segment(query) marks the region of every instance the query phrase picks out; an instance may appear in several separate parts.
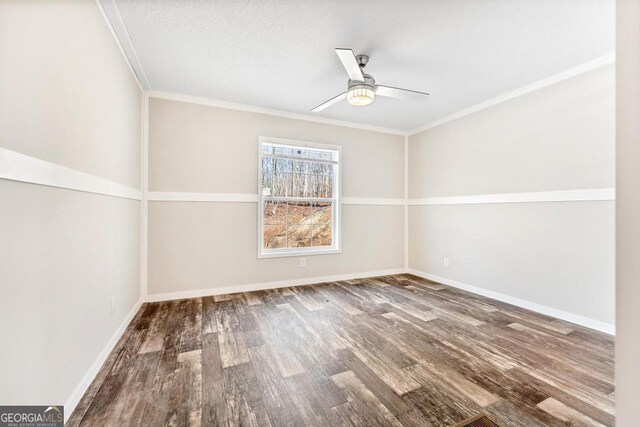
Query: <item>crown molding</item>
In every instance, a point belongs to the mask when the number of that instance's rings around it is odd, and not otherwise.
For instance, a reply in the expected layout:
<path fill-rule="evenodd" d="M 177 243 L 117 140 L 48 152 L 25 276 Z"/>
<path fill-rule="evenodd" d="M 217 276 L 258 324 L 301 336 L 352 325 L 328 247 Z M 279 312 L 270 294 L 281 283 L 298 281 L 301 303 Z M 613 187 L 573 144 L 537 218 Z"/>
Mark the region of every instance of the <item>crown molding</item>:
<path fill-rule="evenodd" d="M 368 125 L 353 122 L 330 119 L 298 113 L 294 113 L 285 111 L 223 101 L 208 98 L 192 96 L 169 92 L 152 90 L 147 93 L 150 98 L 155 98 L 209 106 L 227 109 L 254 113 L 306 121 L 337 126 L 352 128 L 369 131 L 403 136 L 407 133 L 402 130 Z"/>
<path fill-rule="evenodd" d="M 150 85 L 141 63 L 123 21 L 116 4 L 114 0 L 95 0 L 95 3 L 101 14 L 129 68 L 140 90 L 143 91 L 150 88 Z"/>
<path fill-rule="evenodd" d="M 410 136 L 463 117 L 532 92 L 542 89 L 565 80 L 611 64 L 615 62 L 615 54 L 612 53 L 596 59 L 527 85 L 512 91 L 467 108 L 408 131 L 406 134 Z"/>
<path fill-rule="evenodd" d="M 332 119 L 328 119 L 309 115 L 234 103 L 206 98 L 161 91 L 148 91 L 149 97 L 172 100 L 229 109 L 256 113 L 321 123 L 403 136 L 410 136 L 488 108 L 510 100 L 536 91 L 599 68 L 615 63 L 615 54 L 612 53 L 527 85 L 477 104 L 410 130 L 394 129 Z"/>
<path fill-rule="evenodd" d="M 610 64 L 615 63 L 615 53 L 606 55 L 498 96 L 409 130 L 382 127 L 347 121 L 319 117 L 310 115 L 229 102 L 203 97 L 193 96 L 163 91 L 152 90 L 144 69 L 114 0 L 94 0 L 102 16 L 140 89 L 147 92 L 148 97 L 164 99 L 254 113 L 307 121 L 402 136 L 410 136 L 438 126 L 521 96 Z"/>

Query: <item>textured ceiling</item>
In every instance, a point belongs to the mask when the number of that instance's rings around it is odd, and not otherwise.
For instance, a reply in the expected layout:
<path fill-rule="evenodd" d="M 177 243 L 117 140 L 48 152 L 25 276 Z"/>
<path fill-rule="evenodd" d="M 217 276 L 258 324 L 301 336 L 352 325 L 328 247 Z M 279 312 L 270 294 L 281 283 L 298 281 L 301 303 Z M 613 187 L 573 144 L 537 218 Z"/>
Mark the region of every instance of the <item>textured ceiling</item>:
<path fill-rule="evenodd" d="M 424 0 L 420 1 L 358 0 L 161 0 L 114 0 L 152 90 L 166 91 L 371 125 L 405 130 L 414 128 L 465 108 L 605 55 L 614 52 L 614 0 Z M 345 90 L 347 77 L 334 51 L 334 47 L 348 47 L 371 56 L 366 70 L 381 84 L 431 92 L 426 101 L 379 98 L 369 107 L 352 107 L 343 102 L 320 113 L 310 113 L 311 108 Z"/>

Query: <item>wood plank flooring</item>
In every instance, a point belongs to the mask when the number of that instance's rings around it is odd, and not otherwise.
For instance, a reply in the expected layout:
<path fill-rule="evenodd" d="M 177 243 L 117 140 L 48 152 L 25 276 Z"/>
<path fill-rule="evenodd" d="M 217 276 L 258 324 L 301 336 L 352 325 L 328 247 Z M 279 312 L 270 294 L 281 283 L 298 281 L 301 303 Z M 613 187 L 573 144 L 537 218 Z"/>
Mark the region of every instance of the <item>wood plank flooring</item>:
<path fill-rule="evenodd" d="M 160 426 L 164 425 L 273 426 L 450 426 L 484 411 L 501 426 L 614 426 L 613 337 L 542 315 L 408 275 L 399 275 L 299 287 L 144 304 L 72 415 L 68 426 Z"/>

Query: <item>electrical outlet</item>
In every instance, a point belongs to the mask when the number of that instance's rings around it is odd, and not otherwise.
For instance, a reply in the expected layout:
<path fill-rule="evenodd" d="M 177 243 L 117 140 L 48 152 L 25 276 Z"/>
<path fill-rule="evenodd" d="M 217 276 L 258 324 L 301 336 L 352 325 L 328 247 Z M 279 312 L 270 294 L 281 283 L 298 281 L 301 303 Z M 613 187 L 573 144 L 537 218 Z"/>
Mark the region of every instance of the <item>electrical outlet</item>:
<path fill-rule="evenodd" d="M 305 267 L 306 265 L 306 259 L 305 257 L 301 257 L 300 260 L 300 267 Z"/>
<path fill-rule="evenodd" d="M 443 258 L 443 266 L 445 267 L 449 267 L 449 258 Z"/>
<path fill-rule="evenodd" d="M 111 296 L 110 301 L 110 315 L 112 316 L 116 313 L 115 296 Z"/>

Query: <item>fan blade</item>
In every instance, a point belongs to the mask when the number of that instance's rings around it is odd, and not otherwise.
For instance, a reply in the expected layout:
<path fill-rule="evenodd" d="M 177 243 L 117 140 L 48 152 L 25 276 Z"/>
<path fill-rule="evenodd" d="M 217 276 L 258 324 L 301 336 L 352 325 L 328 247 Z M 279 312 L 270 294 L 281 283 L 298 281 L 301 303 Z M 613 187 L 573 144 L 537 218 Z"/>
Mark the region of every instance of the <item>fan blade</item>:
<path fill-rule="evenodd" d="M 336 48 L 335 50 L 346 71 L 349 76 L 350 80 L 359 81 L 364 81 L 364 77 L 353 52 L 351 49 L 343 48 Z"/>
<path fill-rule="evenodd" d="M 380 85 L 376 85 L 376 95 L 390 97 L 409 99 L 420 100 L 424 99 L 424 97 L 429 95 L 428 93 L 417 91 L 405 89 L 386 86 Z"/>
<path fill-rule="evenodd" d="M 346 92 L 344 92 L 340 94 L 319 105 L 311 110 L 313 112 L 318 112 L 323 110 L 344 99 L 346 99 Z"/>

